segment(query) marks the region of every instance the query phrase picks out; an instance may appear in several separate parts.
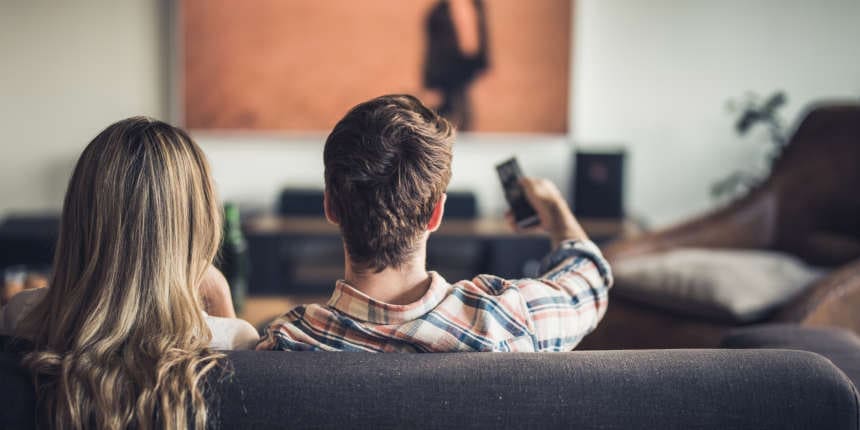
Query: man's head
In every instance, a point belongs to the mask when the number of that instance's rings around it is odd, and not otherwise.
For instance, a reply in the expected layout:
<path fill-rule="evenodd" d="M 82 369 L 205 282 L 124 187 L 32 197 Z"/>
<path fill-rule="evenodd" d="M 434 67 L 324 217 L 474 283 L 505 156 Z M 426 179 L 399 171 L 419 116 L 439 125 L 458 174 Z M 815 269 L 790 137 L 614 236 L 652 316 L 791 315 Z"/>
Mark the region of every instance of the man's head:
<path fill-rule="evenodd" d="M 451 176 L 453 129 L 449 123 L 411 95 L 386 95 L 360 104 L 352 109 L 337 124 L 327 139 L 324 152 L 327 216 L 340 227 L 351 263 L 357 268 L 379 271 L 389 267 L 398 268 L 415 252 L 426 232 L 437 227 L 441 217 L 445 191 Z"/>

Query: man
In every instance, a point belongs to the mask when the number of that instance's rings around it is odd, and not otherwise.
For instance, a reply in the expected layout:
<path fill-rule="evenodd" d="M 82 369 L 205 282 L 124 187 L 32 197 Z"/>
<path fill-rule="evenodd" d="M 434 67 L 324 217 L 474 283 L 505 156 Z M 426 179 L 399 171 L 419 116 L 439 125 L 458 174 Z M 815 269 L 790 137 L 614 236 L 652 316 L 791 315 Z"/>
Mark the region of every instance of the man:
<path fill-rule="evenodd" d="M 271 323 L 257 348 L 281 350 L 408 352 L 499 351 L 569 351 L 596 326 L 606 310 L 611 279 L 610 269 L 595 245 L 589 241 L 556 187 L 547 180 L 525 178 L 522 182 L 526 196 L 535 209 L 555 249 L 544 260 L 544 275 L 537 279 L 508 280 L 487 274 L 452 284 L 425 268 L 427 238 L 442 222 L 446 188 L 451 175 L 453 130 L 450 124 L 411 95 L 382 96 L 354 107 L 335 127 L 324 145 L 326 217 L 341 228 L 346 256 L 345 279 L 338 281 L 328 304 L 299 306 Z"/>

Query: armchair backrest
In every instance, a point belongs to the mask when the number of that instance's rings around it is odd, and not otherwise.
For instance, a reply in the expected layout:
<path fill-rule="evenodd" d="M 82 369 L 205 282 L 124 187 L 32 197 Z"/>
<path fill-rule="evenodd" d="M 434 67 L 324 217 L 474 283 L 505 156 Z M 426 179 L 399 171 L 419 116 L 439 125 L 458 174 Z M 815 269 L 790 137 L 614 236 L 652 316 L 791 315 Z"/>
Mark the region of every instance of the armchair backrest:
<path fill-rule="evenodd" d="M 763 193 L 772 195 L 776 203 L 772 247 L 798 255 L 814 263 L 825 264 L 841 264 L 860 256 L 860 103 L 856 104 L 822 105 L 810 109 L 795 131 L 783 153 L 776 162 L 770 177 L 762 187 Z"/>
<path fill-rule="evenodd" d="M 620 240 L 605 248 L 605 254 L 611 261 L 642 254 L 662 251 L 678 247 L 774 249 L 794 254 L 813 264 L 836 266 L 860 258 L 860 103 L 821 105 L 811 108 L 800 123 L 767 179 L 747 195 L 729 205 L 670 227 L 628 240 Z"/>

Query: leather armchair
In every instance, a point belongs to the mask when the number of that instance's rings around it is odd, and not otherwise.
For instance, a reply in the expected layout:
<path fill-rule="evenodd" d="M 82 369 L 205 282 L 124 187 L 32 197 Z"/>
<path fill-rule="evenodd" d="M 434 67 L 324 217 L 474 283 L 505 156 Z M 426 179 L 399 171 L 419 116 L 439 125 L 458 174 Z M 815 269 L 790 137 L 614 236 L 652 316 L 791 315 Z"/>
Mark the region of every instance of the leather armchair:
<path fill-rule="evenodd" d="M 808 325 L 833 325 L 860 332 L 860 104 L 828 104 L 811 108 L 801 122 L 766 180 L 748 194 L 723 208 L 666 229 L 609 244 L 604 251 L 611 263 L 634 256 L 665 251 L 676 247 L 762 249 L 782 251 L 799 257 L 811 264 L 835 269 L 798 298 L 773 314 L 767 322 L 792 322 Z M 606 317 L 597 330 L 585 339 L 581 347 L 599 349 L 624 348 L 715 347 L 731 325 L 673 314 L 626 299 L 613 298 Z"/>

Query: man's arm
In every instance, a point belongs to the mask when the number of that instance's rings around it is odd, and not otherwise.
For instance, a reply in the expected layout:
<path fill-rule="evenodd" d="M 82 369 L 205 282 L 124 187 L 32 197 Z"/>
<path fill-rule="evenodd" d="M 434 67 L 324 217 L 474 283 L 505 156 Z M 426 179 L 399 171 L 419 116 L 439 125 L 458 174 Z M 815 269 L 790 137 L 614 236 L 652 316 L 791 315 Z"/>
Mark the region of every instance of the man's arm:
<path fill-rule="evenodd" d="M 536 279 L 525 279 L 516 281 L 516 286 L 523 298 L 534 329 L 538 350 L 546 351 L 569 350 L 576 346 L 583 337 L 594 329 L 605 313 L 608 303 L 608 291 L 612 283 L 611 270 L 595 244 L 591 242 L 571 211 L 557 187 L 550 181 L 544 179 L 522 178 L 521 183 L 526 197 L 537 213 L 540 223 L 538 227 L 548 233 L 554 250 L 543 260 L 543 275 Z"/>
<path fill-rule="evenodd" d="M 524 177 L 519 180 L 527 199 L 537 213 L 540 223 L 536 228 L 541 229 L 548 233 L 552 242 L 552 249 L 556 249 L 564 240 L 583 241 L 589 240 L 587 235 L 574 216 L 558 188 L 550 181 L 545 179 Z M 506 217 L 513 228 L 519 230 L 514 220 L 513 215 L 509 212 Z"/>

